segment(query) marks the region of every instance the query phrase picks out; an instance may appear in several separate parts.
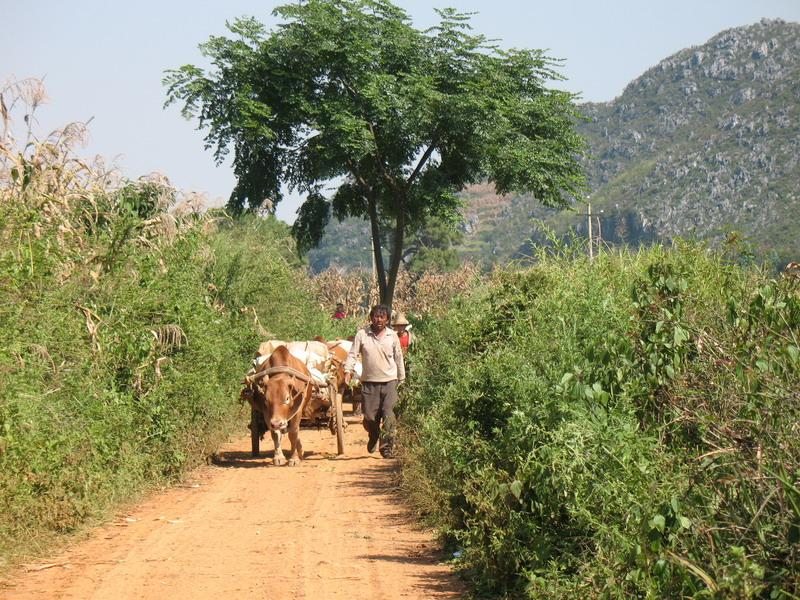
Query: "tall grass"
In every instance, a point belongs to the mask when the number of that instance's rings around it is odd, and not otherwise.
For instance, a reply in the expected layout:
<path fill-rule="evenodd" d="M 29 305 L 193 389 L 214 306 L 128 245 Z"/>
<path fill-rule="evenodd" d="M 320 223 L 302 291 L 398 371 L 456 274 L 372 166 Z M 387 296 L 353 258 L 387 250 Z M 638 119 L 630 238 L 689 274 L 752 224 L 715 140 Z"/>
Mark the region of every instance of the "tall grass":
<path fill-rule="evenodd" d="M 462 553 L 459 561 L 480 588 L 497 597 L 521 598 L 736 597 L 797 597 L 800 593 L 800 437 L 797 430 L 800 413 L 800 300 L 797 277 L 773 278 L 726 264 L 700 247 L 682 244 L 672 249 L 654 248 L 636 253 L 602 254 L 592 262 L 565 246 L 529 269 L 496 271 L 492 284 L 463 301 L 420 334 L 412 381 L 404 401 L 405 485 L 421 510 Z"/>
<path fill-rule="evenodd" d="M 247 418 L 238 400 L 239 383 L 259 342 L 269 335 L 291 339 L 328 333 L 329 318 L 314 304 L 286 226 L 272 218 L 233 222 L 223 213 L 200 213 L 196 198 L 178 193 L 161 176 L 126 182 L 98 165 L 90 165 L 73 156 L 82 128 L 76 125 L 38 140 L 29 131 L 14 139 L 8 109 L 19 102 L 33 109 L 42 92 L 32 81 L 3 89 L 4 123 L 0 162 L 0 558 L 14 560 L 22 554 L 42 550 L 56 535 L 72 532 L 151 486 L 173 480 L 204 459 L 233 431 L 246 432 Z"/>

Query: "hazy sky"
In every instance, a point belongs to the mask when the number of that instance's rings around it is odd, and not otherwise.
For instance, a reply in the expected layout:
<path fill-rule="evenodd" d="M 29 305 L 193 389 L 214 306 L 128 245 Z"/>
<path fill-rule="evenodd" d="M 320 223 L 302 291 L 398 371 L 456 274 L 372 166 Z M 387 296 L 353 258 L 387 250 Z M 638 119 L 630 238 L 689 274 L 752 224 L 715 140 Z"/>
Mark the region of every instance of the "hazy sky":
<path fill-rule="evenodd" d="M 43 77 L 49 100 L 37 113 L 41 135 L 72 121 L 86 121 L 91 118 L 89 144 L 81 151 L 87 156 L 99 154 L 115 162 L 130 179 L 155 171 L 165 174 L 179 190 L 206 192 L 213 203 L 223 204 L 235 182 L 229 165 L 215 166 L 211 152 L 203 149 L 203 136 L 194 123 L 181 118 L 177 105 L 162 109 L 165 95 L 161 82 L 164 70 L 188 63 L 203 64 L 197 46 L 211 35 L 225 34 L 225 22 L 246 14 L 273 25 L 272 9 L 283 2 L 247 0 L 175 0 L 120 2 L 109 0 L 31 0 L 27 2 L 0 0 L 0 90 L 10 78 Z M 764 17 L 800 22 L 800 0 L 549 0 L 396 0 L 396 4 L 407 10 L 418 27 L 429 27 L 437 19 L 432 7 L 452 6 L 462 11 L 476 12 L 472 22 L 475 31 L 499 40 L 503 47 L 547 48 L 551 57 L 565 59 L 561 72 L 568 80 L 561 85 L 590 101 L 608 101 L 620 94 L 627 83 L 661 60 L 686 47 L 700 44 L 726 28 L 755 23 Z M 278 216 L 292 222 L 298 201 L 287 198 L 278 208 Z"/>

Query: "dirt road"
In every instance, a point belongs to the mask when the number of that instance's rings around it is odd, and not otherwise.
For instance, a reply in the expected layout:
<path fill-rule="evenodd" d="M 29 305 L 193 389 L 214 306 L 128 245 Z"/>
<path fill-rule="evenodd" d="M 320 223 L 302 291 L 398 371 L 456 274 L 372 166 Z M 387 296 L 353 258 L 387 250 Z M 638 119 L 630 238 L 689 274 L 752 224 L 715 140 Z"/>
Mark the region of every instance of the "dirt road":
<path fill-rule="evenodd" d="M 335 459 L 335 438 L 326 430 L 303 430 L 301 437 L 307 457 L 300 467 L 273 467 L 265 444 L 259 458 L 251 458 L 249 436 L 225 447 L 218 465 L 200 468 L 186 484 L 156 495 L 61 554 L 30 565 L 0 584 L 0 597 L 7 600 L 49 598 L 84 600 L 151 599 L 313 599 L 346 598 L 350 600 L 453 599 L 462 597 L 460 584 L 441 559 L 431 534 L 418 528 L 391 486 L 396 463 L 365 452 L 366 435 L 356 422 L 346 430 L 347 458 Z"/>

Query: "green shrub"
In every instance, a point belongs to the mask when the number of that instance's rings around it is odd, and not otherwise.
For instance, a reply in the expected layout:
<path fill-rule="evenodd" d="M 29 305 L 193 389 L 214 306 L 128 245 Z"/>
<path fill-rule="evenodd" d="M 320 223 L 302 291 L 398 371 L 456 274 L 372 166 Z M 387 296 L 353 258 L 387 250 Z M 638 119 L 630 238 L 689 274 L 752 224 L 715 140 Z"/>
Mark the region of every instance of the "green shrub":
<path fill-rule="evenodd" d="M 459 560 L 481 590 L 513 597 L 756 597 L 800 592 L 797 564 L 800 455 L 798 444 L 798 334 L 800 311 L 796 279 L 773 279 L 723 263 L 701 247 L 681 244 L 672 249 L 654 248 L 634 254 L 602 254 L 592 262 L 569 249 L 555 256 L 543 256 L 533 269 L 497 271 L 492 285 L 459 303 L 440 321 L 427 324 L 415 356 L 413 379 L 404 399 L 405 482 L 418 506 L 462 552 Z"/>
<path fill-rule="evenodd" d="M 0 211 L 4 226 L 0 243 L 0 514 L 0 556 L 34 550 L 56 534 L 71 532 L 152 486 L 176 478 L 211 455 L 232 431 L 246 432 L 247 417 L 238 398 L 240 380 L 268 326 L 274 335 L 294 340 L 331 332 L 328 315 L 313 304 L 286 227 L 273 218 L 232 221 L 228 217 L 164 211 L 175 192 L 156 181 L 127 183 L 120 191 L 84 190 L 90 200 L 63 197 L 58 211 L 41 209 L 42 196 L 24 194 L 14 188 L 4 188 Z"/>

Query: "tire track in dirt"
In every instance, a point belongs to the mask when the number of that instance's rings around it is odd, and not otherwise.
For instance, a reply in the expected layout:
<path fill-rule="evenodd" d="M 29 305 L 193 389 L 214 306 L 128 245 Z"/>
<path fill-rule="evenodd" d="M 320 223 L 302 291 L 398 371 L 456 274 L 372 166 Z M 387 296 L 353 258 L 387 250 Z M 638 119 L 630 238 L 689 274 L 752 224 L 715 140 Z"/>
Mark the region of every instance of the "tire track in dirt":
<path fill-rule="evenodd" d="M 0 586 L 0 599 L 54 599 L 77 600 L 189 598 L 198 600 L 247 597 L 273 600 L 346 598 L 350 600 L 453 599 L 462 597 L 463 587 L 446 565 L 441 564 L 431 533 L 418 528 L 392 487 L 397 464 L 366 453 L 366 436 L 358 423 L 348 427 L 346 457 L 335 458 L 335 439 L 325 430 L 303 430 L 301 435 L 307 457 L 299 468 L 273 467 L 266 451 L 258 458 L 250 457 L 248 436 L 224 447 L 218 465 L 199 468 L 188 483 L 152 496 L 125 515 L 94 531 L 89 538 L 54 556 L 11 574 Z"/>

